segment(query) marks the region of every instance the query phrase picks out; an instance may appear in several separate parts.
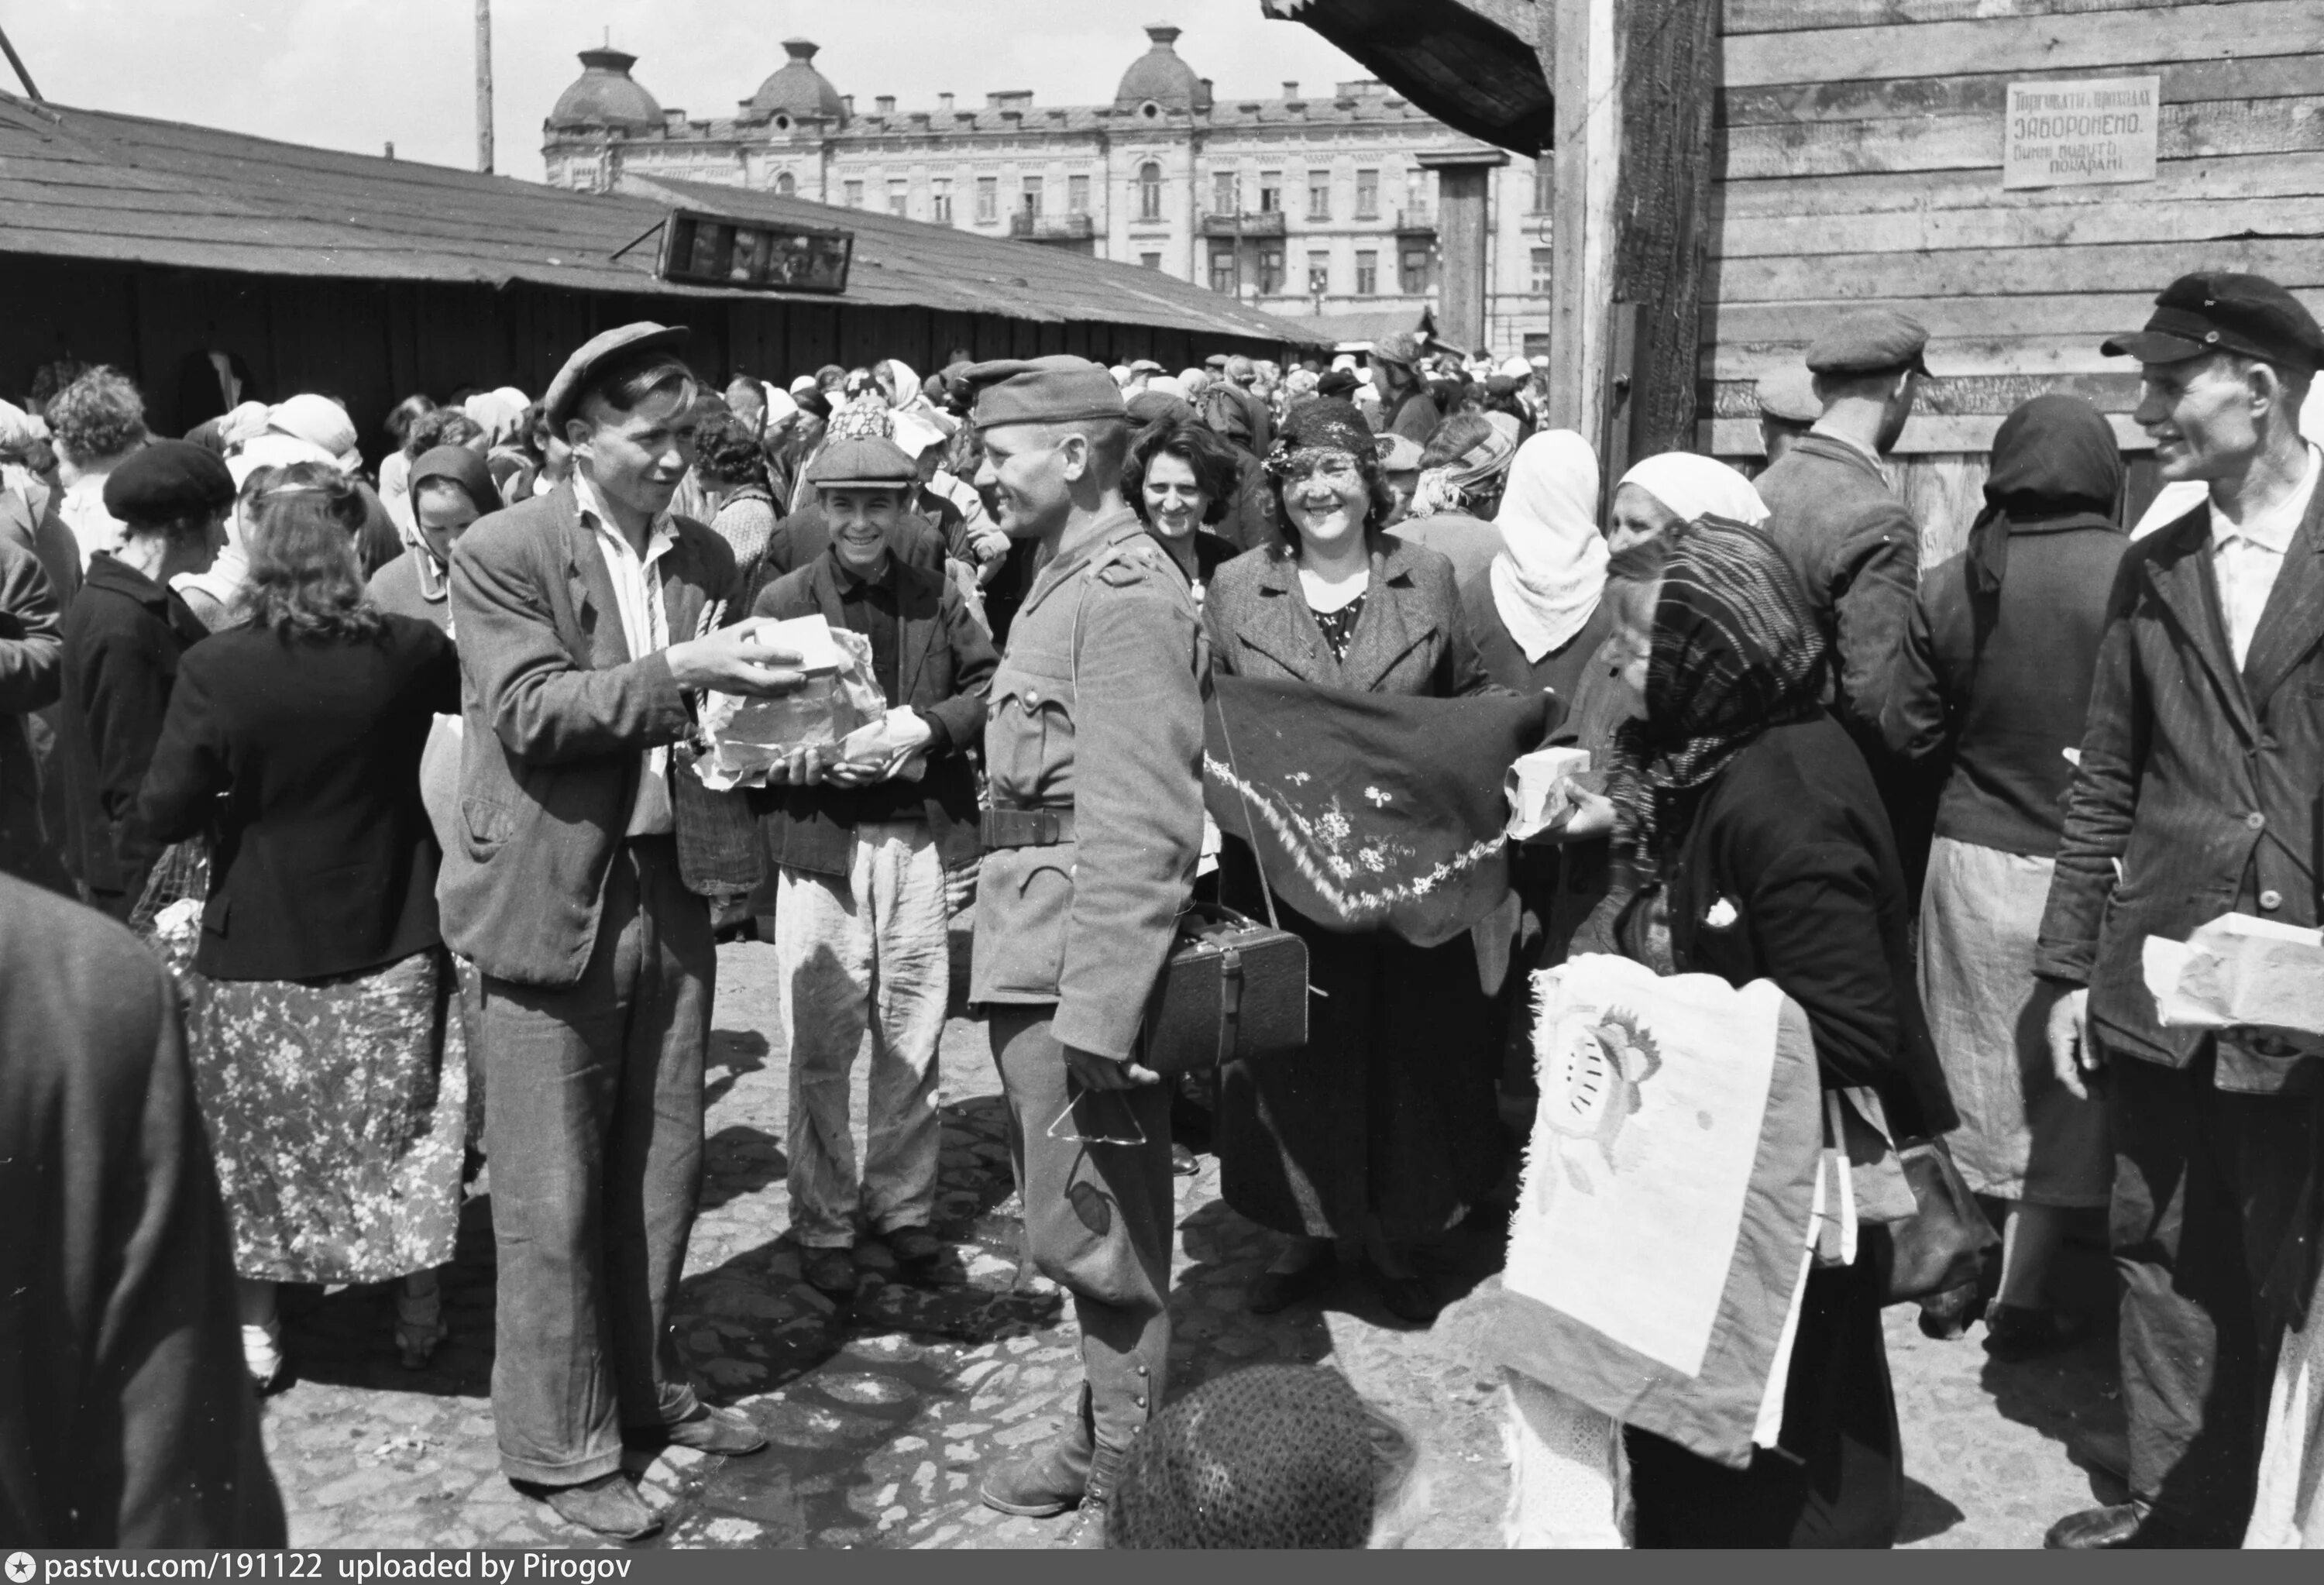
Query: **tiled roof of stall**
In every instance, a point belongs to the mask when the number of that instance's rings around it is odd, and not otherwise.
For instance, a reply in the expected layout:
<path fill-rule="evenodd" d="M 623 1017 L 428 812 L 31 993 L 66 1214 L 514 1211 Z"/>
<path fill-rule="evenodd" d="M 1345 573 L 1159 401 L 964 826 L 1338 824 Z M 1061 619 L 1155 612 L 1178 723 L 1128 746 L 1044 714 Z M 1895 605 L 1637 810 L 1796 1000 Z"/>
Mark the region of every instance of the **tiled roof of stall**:
<path fill-rule="evenodd" d="M 1251 340 L 1308 342 L 1312 331 L 1155 271 L 887 216 L 733 189 L 657 180 L 669 196 L 591 195 L 517 180 L 269 140 L 195 125 L 39 104 L 0 93 L 0 252 L 287 276 L 503 284 L 515 280 L 571 290 L 692 297 L 757 297 L 982 313 L 1036 321 L 1140 324 Z M 650 230 L 672 202 L 792 224 L 844 227 L 856 235 L 850 288 L 844 295 L 750 293 L 669 284 L 654 278 L 650 240 L 618 260 L 612 255 Z"/>

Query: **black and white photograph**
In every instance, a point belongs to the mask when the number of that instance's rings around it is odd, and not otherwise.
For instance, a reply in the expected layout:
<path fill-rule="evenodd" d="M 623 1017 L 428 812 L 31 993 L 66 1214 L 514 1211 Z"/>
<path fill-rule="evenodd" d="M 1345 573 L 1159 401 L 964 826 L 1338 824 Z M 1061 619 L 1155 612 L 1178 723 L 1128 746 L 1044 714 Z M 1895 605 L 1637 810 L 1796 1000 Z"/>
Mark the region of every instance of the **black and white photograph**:
<path fill-rule="evenodd" d="M 2324 0 L 0 0 L 0 1564 L 10 1585 L 136 1573 L 183 1580 L 682 1580 L 722 1553 L 813 1549 L 2324 1549 Z"/>

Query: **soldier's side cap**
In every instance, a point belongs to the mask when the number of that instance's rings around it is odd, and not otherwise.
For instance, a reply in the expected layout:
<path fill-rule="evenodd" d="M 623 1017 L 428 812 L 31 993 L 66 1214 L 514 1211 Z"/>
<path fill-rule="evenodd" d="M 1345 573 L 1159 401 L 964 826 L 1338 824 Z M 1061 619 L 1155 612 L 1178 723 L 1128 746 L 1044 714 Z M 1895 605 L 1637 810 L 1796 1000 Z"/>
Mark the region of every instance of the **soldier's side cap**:
<path fill-rule="evenodd" d="M 1928 335 L 1924 327 L 1913 318 L 1891 309 L 1878 309 L 1854 311 L 1838 318 L 1811 346 L 1805 357 L 1805 368 L 1819 374 L 1868 374 L 1903 368 L 1928 373 L 1923 355 Z"/>
<path fill-rule="evenodd" d="M 1804 364 L 1789 365 L 1760 378 L 1754 391 L 1762 415 L 1794 423 L 1812 424 L 1821 417 L 1821 406 L 1814 393 L 1812 375 Z"/>
<path fill-rule="evenodd" d="M 2313 370 L 2324 367 L 2324 331 L 2303 304 L 2275 281 L 2255 274 L 2206 272 L 2181 276 L 2158 295 L 2153 310 L 2142 332 L 2114 337 L 2102 344 L 2102 353 L 2157 364 L 2179 362 L 2218 351 Z"/>
<path fill-rule="evenodd" d="M 1425 454 L 1424 448 L 1409 437 L 1395 431 L 1379 434 L 1376 438 L 1380 467 L 1385 474 L 1416 472 L 1421 468 Z"/>
<path fill-rule="evenodd" d="M 818 488 L 904 489 L 918 482 L 917 467 L 912 457 L 891 440 L 874 436 L 844 439 L 825 447 L 807 471 L 807 484 Z"/>
<path fill-rule="evenodd" d="M 108 475 L 102 488 L 105 509 L 117 519 L 134 523 L 160 522 L 217 510 L 234 502 L 236 489 L 226 465 L 218 456 L 194 441 L 169 439 L 154 441 L 133 453 Z"/>
<path fill-rule="evenodd" d="M 567 420 L 575 416 L 573 409 L 591 378 L 615 357 L 626 358 L 654 350 L 665 350 L 676 354 L 691 334 L 686 327 L 667 327 L 643 320 L 603 332 L 576 349 L 552 380 L 542 399 L 544 412 L 553 429 L 560 432 Z"/>
<path fill-rule="evenodd" d="M 963 374 L 978 392 L 973 413 L 973 426 L 979 432 L 1015 424 L 1069 422 L 1102 419 L 1128 419 L 1124 400 L 1106 367 L 1076 356 L 1058 355 L 1027 360 L 1005 360 L 973 364 Z"/>

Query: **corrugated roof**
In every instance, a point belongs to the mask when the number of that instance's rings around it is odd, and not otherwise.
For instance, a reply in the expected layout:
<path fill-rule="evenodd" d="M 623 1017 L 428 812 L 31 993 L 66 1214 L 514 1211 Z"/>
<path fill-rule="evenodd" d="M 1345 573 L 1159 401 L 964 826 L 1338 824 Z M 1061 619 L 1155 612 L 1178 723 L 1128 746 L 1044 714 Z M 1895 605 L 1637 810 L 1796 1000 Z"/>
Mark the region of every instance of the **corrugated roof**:
<path fill-rule="evenodd" d="M 657 180 L 651 194 L 596 195 L 430 165 L 331 151 L 182 124 L 32 103 L 0 93 L 0 252 L 289 276 L 504 284 L 514 280 L 579 290 L 706 298 L 767 298 L 991 314 L 1033 321 L 1148 325 L 1240 339 L 1310 343 L 1314 331 L 1150 270 L 923 223 L 739 189 Z M 675 285 L 655 279 L 650 241 L 617 261 L 612 255 L 653 226 L 671 202 L 797 224 L 844 226 L 857 236 L 849 290 L 844 295 L 754 293 Z"/>

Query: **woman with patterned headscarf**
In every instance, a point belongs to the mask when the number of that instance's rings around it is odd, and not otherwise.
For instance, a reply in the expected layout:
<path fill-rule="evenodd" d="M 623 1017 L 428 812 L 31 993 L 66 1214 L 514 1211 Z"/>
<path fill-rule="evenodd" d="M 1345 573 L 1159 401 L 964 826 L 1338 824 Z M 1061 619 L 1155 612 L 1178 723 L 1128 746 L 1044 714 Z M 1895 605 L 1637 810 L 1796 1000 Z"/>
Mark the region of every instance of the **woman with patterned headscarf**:
<path fill-rule="evenodd" d="M 1313 985 L 1308 1045 L 1300 1051 L 1224 1069 L 1215 1132 L 1224 1198 L 1240 1213 L 1285 1237 L 1276 1259 L 1250 1289 L 1250 1306 L 1270 1313 L 1321 1289 L 1333 1274 L 1339 1241 L 1361 1251 L 1370 1281 L 1391 1313 L 1408 1320 L 1432 1319 L 1440 1303 L 1411 1258 L 1497 1184 L 1500 1146 L 1495 1088 L 1497 1037 L 1475 951 L 1465 935 L 1436 947 L 1418 948 L 1384 927 L 1351 934 L 1311 926 L 1286 907 L 1279 917 L 1307 942 Z M 1351 403 L 1316 397 L 1293 409 L 1267 458 L 1280 538 L 1219 567 L 1203 605 L 1218 672 L 1359 693 L 1446 697 L 1489 691 L 1447 559 L 1380 529 L 1392 502 L 1372 434 Z M 1248 851 L 1237 843 L 1222 860 L 1222 897 L 1255 914 L 1263 908 Z"/>
<path fill-rule="evenodd" d="M 1904 880 L 1880 800 L 1859 751 L 1819 702 L 1825 648 L 1803 594 L 1769 537 L 1752 526 L 1706 515 L 1671 542 L 1641 644 L 1645 714 L 1617 733 L 1617 846 L 1646 879 L 1623 917 L 1623 947 L 1663 972 L 1714 973 L 1737 987 L 1768 978 L 1807 1013 L 1825 1088 L 1870 1090 L 1895 1139 L 1940 1135 L 1957 1122 L 1914 991 Z M 1640 1546 L 1888 1546 L 1895 1538 L 1904 1483 L 1896 1418 L 1881 1329 L 1882 1281 L 1868 1253 L 1854 1264 L 1810 1275 L 1789 1366 L 1779 1451 L 1757 1451 L 1747 1470 L 1729 1470 L 1635 1428 L 1628 1435 Z"/>

